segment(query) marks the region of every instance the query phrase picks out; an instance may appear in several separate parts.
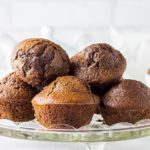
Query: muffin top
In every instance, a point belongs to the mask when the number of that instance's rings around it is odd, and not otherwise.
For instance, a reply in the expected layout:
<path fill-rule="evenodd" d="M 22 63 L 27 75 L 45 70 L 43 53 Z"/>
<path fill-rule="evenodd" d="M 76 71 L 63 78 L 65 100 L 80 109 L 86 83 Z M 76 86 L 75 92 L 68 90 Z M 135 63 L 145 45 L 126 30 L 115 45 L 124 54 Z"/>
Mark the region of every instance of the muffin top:
<path fill-rule="evenodd" d="M 88 82 L 89 84 L 94 85 L 99 85 L 106 84 L 112 81 L 113 79 L 114 81 L 116 80 L 118 81 L 122 76 L 126 68 L 126 61 L 122 54 L 111 46 L 107 44 L 103 43 L 97 43 L 99 44 L 94 44 L 87 47 L 83 50 L 79 52 L 74 56 L 71 59 L 71 74 L 76 76 Z"/>
<path fill-rule="evenodd" d="M 36 38 L 32 38 L 23 41 L 19 43 L 12 53 L 12 57 L 11 59 L 13 68 L 20 78 L 21 79 L 34 87 L 41 88 L 47 85 L 48 84 L 58 76 L 67 75 L 69 71 L 70 67 L 70 61 L 68 56 L 64 50 L 64 49 L 55 43 L 50 41 L 46 39 Z"/>
<path fill-rule="evenodd" d="M 89 86 L 82 80 L 73 76 L 62 76 L 64 77 L 59 77 L 45 88 L 43 91 L 36 95 L 33 99 L 33 103 L 35 102 L 38 104 L 82 104 L 92 104 L 99 103 L 99 97 L 93 94 L 92 93 Z"/>
<path fill-rule="evenodd" d="M 24 82 L 20 80 L 16 74 L 15 73 L 11 73 L 0 81 L 0 100 L 4 100 L 21 99 L 25 99 L 23 100 L 31 98 L 37 93 L 37 90 L 36 90 Z"/>
<path fill-rule="evenodd" d="M 145 108 L 150 107 L 150 89 L 145 85 L 139 81 L 134 80 L 130 80 L 126 79 L 120 83 L 111 88 L 102 99 L 101 103 L 103 108 L 104 107 L 106 106 L 109 110 L 109 108 L 116 110 L 124 110 Z M 142 111 L 141 109 L 140 111 Z"/>
<path fill-rule="evenodd" d="M 54 44 L 54 43 L 46 39 L 40 38 L 31 38 L 24 40 L 19 43 L 15 49 L 16 51 L 20 50 L 21 51 L 30 51 L 31 48 L 34 48 L 32 47 L 36 45 L 44 42 L 45 43 L 50 43 Z"/>

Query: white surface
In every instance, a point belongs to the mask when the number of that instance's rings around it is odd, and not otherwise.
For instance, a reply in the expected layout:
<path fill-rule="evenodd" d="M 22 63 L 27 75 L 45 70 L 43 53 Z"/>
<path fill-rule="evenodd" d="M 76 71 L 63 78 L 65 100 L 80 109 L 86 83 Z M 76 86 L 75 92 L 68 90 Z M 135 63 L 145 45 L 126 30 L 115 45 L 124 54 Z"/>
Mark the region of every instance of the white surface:
<path fill-rule="evenodd" d="M 150 12 L 150 1 L 148 0 L 117 0 L 114 12 L 114 21 L 115 25 L 120 26 L 131 26 L 138 27 L 136 26 L 145 27 L 149 27 L 150 23 L 150 15 L 148 15 Z"/>
<path fill-rule="evenodd" d="M 75 143 L 77 144 L 67 143 L 58 143 L 44 142 L 36 141 L 22 140 L 18 140 L 4 137 L 0 137 L 0 149 L 3 150 L 86 150 L 86 145 L 82 143 L 83 144 Z M 104 150 L 149 150 L 150 148 L 150 137 L 146 137 L 148 138 L 143 138 L 134 140 L 122 141 L 116 142 L 112 142 L 106 143 Z"/>
<path fill-rule="evenodd" d="M 28 3 L 25 1 L 12 4 L 12 22 L 13 26 L 21 27 L 25 26 L 26 27 L 33 27 L 42 26 L 45 22 L 45 24 L 49 24 L 52 26 L 74 26 L 78 27 L 97 26 L 106 25 L 110 24 L 110 19 L 111 15 L 110 10 L 111 12 L 111 1 L 98 1 L 96 0 L 95 2 L 91 1 L 87 1 L 86 3 L 83 1 L 69 1 L 63 2 L 65 1 L 52 1 L 44 3 L 38 2 L 30 1 L 32 2 Z M 105 14 L 103 15 L 95 15 L 97 14 Z M 23 11 L 23 10 L 27 10 L 28 11 Z M 43 11 L 38 11 L 41 10 Z"/>
<path fill-rule="evenodd" d="M 0 27 L 9 27 L 10 23 L 9 11 L 8 10 L 6 5 L 4 5 L 1 1 L 0 6 L 0 18 L 1 22 L 0 23 Z"/>
<path fill-rule="evenodd" d="M 18 140 L 4 137 L 0 137 L 0 149 L 3 150 L 84 150 L 84 147 L 86 147 L 82 144 L 76 144 L 66 143 L 68 144 L 58 143 L 44 142 L 36 141 L 22 140 Z"/>
<path fill-rule="evenodd" d="M 7 29 L 7 27 L 37 27 L 45 25 L 56 26 L 62 27 L 63 26 L 68 26 L 89 27 L 93 27 L 108 26 L 113 23 L 113 25 L 122 26 L 127 27 L 125 26 L 144 27 L 149 27 L 150 23 L 150 1 L 148 0 L 90 0 L 45 0 L 31 0 L 0 0 L 0 27 Z"/>

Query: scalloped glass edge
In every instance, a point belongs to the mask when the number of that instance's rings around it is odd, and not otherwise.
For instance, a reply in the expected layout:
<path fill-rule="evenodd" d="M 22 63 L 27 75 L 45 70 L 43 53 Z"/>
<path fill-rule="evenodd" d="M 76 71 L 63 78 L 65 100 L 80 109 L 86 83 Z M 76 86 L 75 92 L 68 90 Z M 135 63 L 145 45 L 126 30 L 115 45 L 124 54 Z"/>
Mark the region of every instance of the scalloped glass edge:
<path fill-rule="evenodd" d="M 97 119 L 101 119 L 101 115 L 94 115 L 94 116 L 90 124 L 82 127 L 79 129 L 72 128 L 66 129 L 52 129 L 50 130 L 42 127 L 35 121 L 25 122 L 21 123 L 17 123 L 7 120 L 0 119 L 0 135 L 15 138 L 21 139 L 38 140 L 44 141 L 63 142 L 102 142 L 113 141 L 126 140 L 138 138 L 148 136 L 150 136 L 150 119 L 147 119 L 139 121 L 135 124 L 128 123 L 124 122 L 115 124 L 111 126 L 106 125 L 101 122 L 97 122 Z"/>

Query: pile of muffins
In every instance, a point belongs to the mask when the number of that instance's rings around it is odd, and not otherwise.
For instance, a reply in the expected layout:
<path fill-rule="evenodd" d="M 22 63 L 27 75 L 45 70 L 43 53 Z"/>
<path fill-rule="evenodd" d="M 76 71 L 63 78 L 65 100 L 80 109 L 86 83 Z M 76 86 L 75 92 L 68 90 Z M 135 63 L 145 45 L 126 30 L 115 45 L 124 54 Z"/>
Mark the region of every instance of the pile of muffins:
<path fill-rule="evenodd" d="M 54 128 L 63 127 L 63 125 L 68 125 L 77 128 L 89 124 L 94 114 L 101 114 L 106 124 L 111 125 L 120 122 L 126 122 L 135 123 L 140 120 L 150 118 L 150 90 L 147 86 L 140 82 L 135 80 L 123 79 L 123 74 L 126 68 L 126 60 L 122 54 L 111 46 L 104 43 L 100 43 L 91 45 L 79 52 L 70 59 L 64 49 L 55 43 L 46 39 L 36 38 L 32 38 L 20 42 L 13 51 L 11 59 L 12 67 L 14 71 L 0 81 L 0 119 L 8 119 L 17 122 L 29 121 L 35 118 L 41 125 L 49 129 Z"/>

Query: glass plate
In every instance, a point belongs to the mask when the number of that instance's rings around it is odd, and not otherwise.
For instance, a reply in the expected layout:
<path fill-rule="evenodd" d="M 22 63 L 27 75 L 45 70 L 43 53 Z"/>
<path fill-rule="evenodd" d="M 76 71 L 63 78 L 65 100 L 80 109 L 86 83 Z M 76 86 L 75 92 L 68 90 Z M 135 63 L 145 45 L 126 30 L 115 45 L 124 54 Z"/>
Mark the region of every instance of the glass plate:
<path fill-rule="evenodd" d="M 101 115 L 94 115 L 92 122 L 88 125 L 84 126 L 79 129 L 76 129 L 70 126 L 66 125 L 59 125 L 62 127 L 69 128 L 67 129 L 53 129 L 49 130 L 42 127 L 34 120 L 34 121 L 27 122 L 21 123 L 15 123 L 11 121 L 1 119 L 0 122 L 0 135 L 15 138 L 21 139 L 40 140 L 44 141 L 63 142 L 83 142 L 87 143 L 94 142 L 100 142 L 115 141 L 133 139 L 148 136 L 150 135 L 150 119 L 140 121 L 135 124 L 125 123 L 120 123 L 109 126 L 105 125 L 101 119 Z"/>

